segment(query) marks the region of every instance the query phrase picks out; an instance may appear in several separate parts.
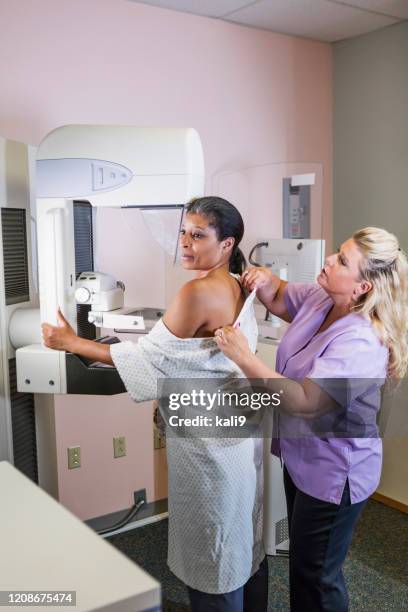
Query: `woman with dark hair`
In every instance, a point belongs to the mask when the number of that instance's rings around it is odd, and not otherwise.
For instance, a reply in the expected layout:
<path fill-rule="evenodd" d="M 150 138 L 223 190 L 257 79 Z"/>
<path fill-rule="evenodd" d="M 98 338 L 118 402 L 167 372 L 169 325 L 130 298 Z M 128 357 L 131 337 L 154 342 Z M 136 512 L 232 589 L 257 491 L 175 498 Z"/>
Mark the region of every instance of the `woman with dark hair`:
<path fill-rule="evenodd" d="M 262 538 L 263 524 L 262 509 L 262 440 L 213 437 L 177 437 L 174 432 L 167 436 L 169 524 L 168 564 L 173 573 L 187 584 L 193 612 L 265 612 L 267 608 L 267 589 L 268 573 Z M 234 323 L 245 302 L 245 292 L 234 274 L 242 273 L 246 261 L 238 246 L 244 233 L 243 219 L 237 209 L 226 200 L 216 197 L 205 197 L 194 200 L 187 206 L 179 241 L 181 263 L 185 269 L 197 271 L 196 278 L 186 283 L 177 294 L 163 317 L 148 335 L 142 337 L 138 343 L 124 342 L 109 346 L 79 338 L 59 312 L 60 327 L 43 324 L 44 343 L 51 348 L 73 352 L 98 361 L 115 365 L 132 399 L 139 402 L 158 398 L 158 379 L 229 379 L 242 377 L 242 372 L 218 349 L 213 336 L 217 328 Z M 240 327 L 253 351 L 256 347 L 257 331 L 255 316 L 252 308 L 245 308 L 240 318 Z"/>
<path fill-rule="evenodd" d="M 186 208 L 186 214 L 191 215 L 201 215 L 209 221 L 209 226 L 214 228 L 219 242 L 229 237 L 233 237 L 234 241 L 229 260 L 229 272 L 241 275 L 245 269 L 246 261 L 244 256 L 239 246 L 243 236 L 244 230 L 244 225 L 241 215 L 237 209 L 225 199 L 218 197 L 211 196 L 194 199 Z"/>

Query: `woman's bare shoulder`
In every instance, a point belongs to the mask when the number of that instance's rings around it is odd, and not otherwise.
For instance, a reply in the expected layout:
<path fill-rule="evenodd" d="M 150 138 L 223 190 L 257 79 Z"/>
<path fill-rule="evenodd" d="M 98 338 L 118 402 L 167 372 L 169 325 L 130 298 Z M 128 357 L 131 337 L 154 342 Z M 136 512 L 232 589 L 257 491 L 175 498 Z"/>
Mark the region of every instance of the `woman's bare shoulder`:
<path fill-rule="evenodd" d="M 237 281 L 230 275 L 209 275 L 205 277 L 194 279 L 188 282 L 180 289 L 179 293 L 181 297 L 192 301 L 196 300 L 201 302 L 204 298 L 207 302 L 220 295 L 218 291 L 229 290 L 236 285 L 238 287 Z"/>
<path fill-rule="evenodd" d="M 209 288 L 207 283 L 203 282 L 206 279 L 194 279 L 184 284 L 173 299 L 165 313 L 163 320 L 170 331 L 175 335 L 182 338 L 194 337 L 198 329 L 205 325 L 208 312 L 209 302 Z"/>

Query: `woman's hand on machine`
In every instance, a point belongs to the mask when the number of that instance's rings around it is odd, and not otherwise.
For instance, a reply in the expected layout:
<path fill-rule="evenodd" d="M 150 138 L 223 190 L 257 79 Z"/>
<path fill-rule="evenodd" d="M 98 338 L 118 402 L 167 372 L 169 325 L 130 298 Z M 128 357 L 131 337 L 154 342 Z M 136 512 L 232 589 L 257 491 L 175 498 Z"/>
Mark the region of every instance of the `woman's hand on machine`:
<path fill-rule="evenodd" d="M 59 308 L 57 312 L 58 325 L 54 326 L 47 323 L 42 323 L 42 333 L 45 346 L 53 349 L 74 352 L 73 349 L 75 342 L 78 337 L 74 330 L 63 315 Z"/>
<path fill-rule="evenodd" d="M 274 274 L 268 268 L 262 267 L 252 267 L 254 268 L 249 268 L 242 273 L 241 280 L 242 284 L 247 290 L 252 291 L 255 289 L 260 289 L 266 286 L 272 282 Z"/>
<path fill-rule="evenodd" d="M 214 338 L 219 349 L 229 358 L 239 366 L 244 363 L 248 356 L 252 355 L 248 343 L 246 336 L 238 329 L 231 326 L 226 326 L 215 331 Z"/>

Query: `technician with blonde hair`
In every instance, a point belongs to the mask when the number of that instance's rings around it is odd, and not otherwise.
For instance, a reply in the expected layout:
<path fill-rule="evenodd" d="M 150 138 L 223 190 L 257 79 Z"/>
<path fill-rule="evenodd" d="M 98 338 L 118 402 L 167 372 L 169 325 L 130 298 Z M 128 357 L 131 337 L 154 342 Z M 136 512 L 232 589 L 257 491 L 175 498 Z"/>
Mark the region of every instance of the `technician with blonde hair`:
<path fill-rule="evenodd" d="M 338 253 L 328 256 L 316 284 L 287 283 L 263 268 L 250 269 L 244 273 L 244 282 L 248 289 L 257 289 L 257 296 L 270 312 L 291 323 L 279 346 L 275 371 L 266 366 L 258 357 L 250 352 L 244 335 L 230 326 L 216 331 L 218 347 L 242 369 L 247 378 L 266 379 L 271 388 L 285 391 L 283 406 L 275 419 L 273 453 L 282 456 L 290 536 L 290 596 L 292 612 L 317 611 L 343 612 L 348 610 L 348 596 L 342 569 L 356 522 L 368 498 L 377 488 L 381 474 L 382 446 L 373 417 L 378 409 L 382 381 L 387 378 L 401 379 L 406 372 L 408 359 L 407 333 L 408 327 L 408 268 L 406 256 L 400 248 L 396 237 L 383 229 L 368 227 L 357 232 L 342 245 Z M 317 417 L 335 415 L 343 404 L 351 420 L 343 424 L 347 434 L 318 435 Z M 312 435 L 307 436 L 294 435 L 308 424 Z M 355 391 L 364 381 L 369 392 L 359 393 Z M 343 390 L 339 380 L 333 385 L 333 378 L 348 381 Z M 332 412 L 326 413 L 330 399 Z M 366 422 L 366 416 L 371 414 L 371 423 Z"/>

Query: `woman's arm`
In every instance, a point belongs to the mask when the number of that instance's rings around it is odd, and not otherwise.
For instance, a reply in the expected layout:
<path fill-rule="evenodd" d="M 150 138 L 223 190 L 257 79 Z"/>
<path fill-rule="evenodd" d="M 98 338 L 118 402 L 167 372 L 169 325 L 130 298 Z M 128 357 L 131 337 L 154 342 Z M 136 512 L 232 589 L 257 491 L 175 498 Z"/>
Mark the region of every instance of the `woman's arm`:
<path fill-rule="evenodd" d="M 266 268 L 259 267 L 248 269 L 242 276 L 243 285 L 250 291 L 257 288 L 257 297 L 268 310 L 274 315 L 279 317 L 287 322 L 291 322 L 292 318 L 288 312 L 284 297 L 285 288 L 288 283 L 281 279 Z"/>
<path fill-rule="evenodd" d="M 91 340 L 80 338 L 75 332 L 63 315 L 59 308 L 57 315 L 58 319 L 58 326 L 53 326 L 47 323 L 42 324 L 42 331 L 44 343 L 47 347 L 58 350 L 64 350 L 68 352 L 74 353 L 90 359 L 94 361 L 98 361 L 107 364 L 114 365 L 110 355 L 110 349 L 109 345 L 98 343 Z"/>
<path fill-rule="evenodd" d="M 262 379 L 266 387 L 272 391 L 280 393 L 282 408 L 291 415 L 308 419 L 313 419 L 336 409 L 338 405 L 329 394 L 325 392 L 322 388 L 311 380 L 307 378 L 301 381 L 295 381 L 281 375 L 269 367 L 250 351 L 246 338 L 240 330 L 229 327 L 225 327 L 215 332 L 215 339 L 219 348 L 238 365 L 248 379 Z"/>

